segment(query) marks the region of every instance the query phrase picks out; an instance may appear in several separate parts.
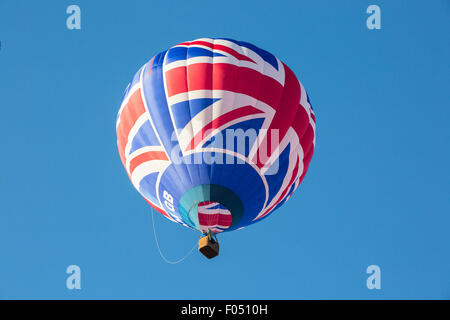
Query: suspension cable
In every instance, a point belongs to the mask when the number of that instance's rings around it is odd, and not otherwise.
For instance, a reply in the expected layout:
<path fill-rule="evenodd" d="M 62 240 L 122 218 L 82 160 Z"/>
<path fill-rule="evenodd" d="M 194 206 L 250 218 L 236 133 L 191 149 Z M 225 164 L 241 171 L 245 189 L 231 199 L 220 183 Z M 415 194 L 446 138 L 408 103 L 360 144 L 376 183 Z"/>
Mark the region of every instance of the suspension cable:
<path fill-rule="evenodd" d="M 159 243 L 156 232 L 155 224 L 154 219 L 154 210 L 155 209 L 151 208 L 152 215 L 152 219 L 153 231 L 156 245 L 159 253 L 161 257 L 166 263 L 171 264 L 177 264 L 183 261 L 192 254 L 197 245 L 197 243 L 194 243 L 194 246 L 189 250 L 185 256 L 178 260 L 172 261 L 169 260 L 165 257 L 160 248 Z"/>

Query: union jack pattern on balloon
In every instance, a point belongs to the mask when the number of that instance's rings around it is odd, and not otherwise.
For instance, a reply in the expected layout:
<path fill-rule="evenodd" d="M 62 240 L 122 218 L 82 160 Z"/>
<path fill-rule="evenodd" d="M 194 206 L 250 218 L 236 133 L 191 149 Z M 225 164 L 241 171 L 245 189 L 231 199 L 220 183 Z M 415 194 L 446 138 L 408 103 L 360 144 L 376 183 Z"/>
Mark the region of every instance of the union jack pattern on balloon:
<path fill-rule="evenodd" d="M 133 185 L 151 206 L 170 220 L 201 232 L 209 230 L 215 233 L 239 229 L 266 218 L 290 198 L 305 176 L 315 148 L 315 116 L 305 89 L 291 70 L 274 55 L 249 43 L 230 39 L 204 38 L 181 43 L 156 55 L 139 70 L 127 87 L 118 113 L 116 126 L 118 149 L 121 160 Z"/>

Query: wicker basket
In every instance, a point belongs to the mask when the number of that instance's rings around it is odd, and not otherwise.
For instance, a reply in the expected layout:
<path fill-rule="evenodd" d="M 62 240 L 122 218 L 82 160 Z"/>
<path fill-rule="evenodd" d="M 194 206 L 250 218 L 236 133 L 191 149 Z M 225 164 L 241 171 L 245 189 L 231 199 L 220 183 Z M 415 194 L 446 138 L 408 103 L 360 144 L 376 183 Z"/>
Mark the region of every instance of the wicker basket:
<path fill-rule="evenodd" d="M 217 240 L 218 239 L 213 239 L 216 237 L 211 237 L 210 235 L 206 235 L 199 240 L 199 246 L 198 250 L 206 257 L 209 259 L 216 257 L 219 253 L 219 244 Z"/>

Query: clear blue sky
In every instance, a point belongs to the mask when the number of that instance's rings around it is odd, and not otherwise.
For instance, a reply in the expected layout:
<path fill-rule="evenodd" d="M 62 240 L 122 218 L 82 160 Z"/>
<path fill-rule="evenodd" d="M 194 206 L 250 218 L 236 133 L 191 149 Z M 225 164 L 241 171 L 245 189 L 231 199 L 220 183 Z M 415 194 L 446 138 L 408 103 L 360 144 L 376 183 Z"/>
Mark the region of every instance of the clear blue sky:
<path fill-rule="evenodd" d="M 450 298 L 450 147 L 450 2 L 445 0 L 427 1 L 186 1 L 0 1 L 0 92 L 2 149 L 0 163 L 0 298 L 119 299 L 384 299 Z M 159 256 L 154 242 L 150 208 L 131 185 L 120 161 L 116 148 L 115 120 L 123 92 L 135 71 L 155 54 L 175 44 L 201 37 L 226 37 L 251 42 L 277 55 L 292 68 L 308 90 L 317 118 L 317 148 L 303 184 L 281 209 L 259 224 L 221 236 L 221 255 L 210 262 L 196 252 L 180 265 L 167 265 Z M 198 239 L 198 234 L 173 223 L 158 215 L 156 221 L 161 247 L 170 260 L 183 256 Z M 74 263 L 82 267 L 82 290 L 66 289 L 66 267 Z M 70 31 L 66 27 L 66 7 L 74 3 L 81 7 L 82 29 Z M 381 7 L 381 30 L 366 29 L 366 8 L 372 3 Z M 373 264 L 381 266 L 381 290 L 366 289 L 366 267 Z"/>

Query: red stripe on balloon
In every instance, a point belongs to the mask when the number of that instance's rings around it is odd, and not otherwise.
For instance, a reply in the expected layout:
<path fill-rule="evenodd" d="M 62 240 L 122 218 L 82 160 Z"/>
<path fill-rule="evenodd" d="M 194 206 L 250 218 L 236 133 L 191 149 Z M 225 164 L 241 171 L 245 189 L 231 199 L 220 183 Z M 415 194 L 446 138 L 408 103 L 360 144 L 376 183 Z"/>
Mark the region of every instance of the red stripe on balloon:
<path fill-rule="evenodd" d="M 297 177 L 298 167 L 298 157 L 296 161 L 297 161 L 293 171 L 292 174 L 291 178 L 288 184 L 277 201 L 267 210 L 257 219 L 259 219 L 263 218 L 265 216 L 273 210 L 284 198 L 287 194 L 287 193 L 290 189 L 295 181 L 296 175 Z"/>
<path fill-rule="evenodd" d="M 132 174 L 136 167 L 137 167 L 143 163 L 146 162 L 154 160 L 168 160 L 166 153 L 163 151 L 150 151 L 141 154 L 133 158 L 130 162 L 129 172 Z"/>
<path fill-rule="evenodd" d="M 154 204 L 144 197 L 144 200 L 153 208 L 157 211 L 165 216 L 171 220 L 173 220 L 165 211 Z"/>
<path fill-rule="evenodd" d="M 232 121 L 239 118 L 249 115 L 262 113 L 262 111 L 251 106 L 246 106 L 231 111 L 220 116 L 216 118 L 203 127 L 201 131 L 196 134 L 185 151 L 189 151 L 195 149 L 203 140 L 206 136 L 207 132 L 219 127 Z"/>
<path fill-rule="evenodd" d="M 123 108 L 121 112 L 119 120 L 119 124 L 117 128 L 118 146 L 120 158 L 125 166 L 125 148 L 128 141 L 128 137 L 131 130 L 140 116 L 145 113 L 145 108 L 141 96 L 141 89 L 138 89 L 131 95 L 127 103 Z"/>
<path fill-rule="evenodd" d="M 261 142 L 258 150 L 252 160 L 261 169 L 267 161 L 263 158 L 269 158 L 277 148 L 285 136 L 294 119 L 297 112 L 300 107 L 299 103 L 301 91 L 299 83 L 295 75 L 287 66 L 283 64 L 285 71 L 285 83 L 280 101 L 276 104 L 272 105 L 276 111 L 274 117 L 271 122 L 266 135 Z M 272 130 L 278 130 L 278 141 L 272 141 Z"/>
<path fill-rule="evenodd" d="M 250 68 L 236 66 L 231 64 L 221 63 L 199 63 L 191 65 L 180 67 L 169 70 L 165 73 L 168 97 L 187 92 L 187 85 L 189 85 L 189 90 L 224 90 L 247 95 L 263 102 L 274 108 L 278 105 L 281 96 L 283 91 L 283 86 L 274 79 Z"/>

